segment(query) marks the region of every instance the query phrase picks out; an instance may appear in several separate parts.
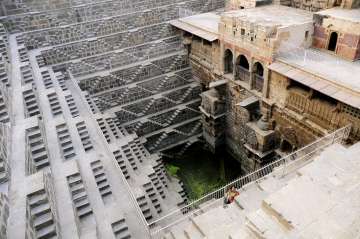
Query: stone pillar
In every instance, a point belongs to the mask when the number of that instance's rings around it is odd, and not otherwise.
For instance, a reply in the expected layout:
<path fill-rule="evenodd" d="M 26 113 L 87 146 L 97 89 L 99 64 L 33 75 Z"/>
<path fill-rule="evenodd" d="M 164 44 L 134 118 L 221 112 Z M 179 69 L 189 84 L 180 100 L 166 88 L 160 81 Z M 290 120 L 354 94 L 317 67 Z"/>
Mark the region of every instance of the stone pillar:
<path fill-rule="evenodd" d="M 249 88 L 252 89 L 253 89 L 254 77 L 253 69 L 254 63 L 252 59 L 249 61 L 249 71 L 250 75 L 249 80 Z"/>
<path fill-rule="evenodd" d="M 269 90 L 269 85 L 270 75 L 271 75 L 267 66 L 264 66 L 263 78 L 264 80 L 263 84 L 262 95 L 264 98 L 268 98 Z"/>
<path fill-rule="evenodd" d="M 257 123 L 258 127 L 262 130 L 266 131 L 271 129 L 270 124 L 269 118 L 270 119 L 269 113 L 270 113 L 268 108 L 264 107 L 263 102 L 260 108 L 262 115 L 262 116 L 258 122 Z"/>
<path fill-rule="evenodd" d="M 220 43 L 220 58 L 221 60 L 220 65 L 220 69 L 222 76 L 224 73 L 225 69 L 224 64 L 225 66 L 224 61 L 224 52 L 225 52 L 224 48 L 224 44 L 222 43 Z"/>

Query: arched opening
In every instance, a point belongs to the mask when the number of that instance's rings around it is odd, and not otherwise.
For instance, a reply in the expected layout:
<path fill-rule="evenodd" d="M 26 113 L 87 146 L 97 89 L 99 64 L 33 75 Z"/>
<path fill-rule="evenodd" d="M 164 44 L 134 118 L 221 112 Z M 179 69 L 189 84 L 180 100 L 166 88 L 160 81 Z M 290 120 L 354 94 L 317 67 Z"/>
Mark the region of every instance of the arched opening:
<path fill-rule="evenodd" d="M 261 63 L 257 62 L 254 65 L 253 70 L 254 68 L 254 88 L 258 91 L 262 92 L 264 79 L 263 80 L 264 69 Z"/>
<path fill-rule="evenodd" d="M 224 72 L 225 74 L 232 73 L 233 73 L 233 56 L 232 52 L 228 49 L 225 51 L 224 58 Z"/>
<path fill-rule="evenodd" d="M 245 69 L 249 70 L 249 64 L 247 58 L 243 55 L 239 55 L 236 61 L 236 64 L 240 66 Z"/>
<path fill-rule="evenodd" d="M 236 78 L 234 79 L 243 81 L 248 82 L 250 81 L 249 64 L 247 58 L 243 55 L 239 55 L 236 61 L 236 62 L 235 66 Z"/>
<path fill-rule="evenodd" d="M 333 51 L 337 50 L 336 49 L 338 37 L 338 34 L 336 32 L 332 32 L 330 36 L 330 37 L 328 45 L 328 50 Z"/>
<path fill-rule="evenodd" d="M 334 3 L 333 7 L 334 5 L 334 7 L 339 6 L 341 6 L 342 2 L 342 0 L 335 0 Z"/>
<path fill-rule="evenodd" d="M 283 139 L 281 142 L 280 147 L 281 151 L 290 153 L 291 152 L 293 151 L 293 147 L 287 140 Z"/>

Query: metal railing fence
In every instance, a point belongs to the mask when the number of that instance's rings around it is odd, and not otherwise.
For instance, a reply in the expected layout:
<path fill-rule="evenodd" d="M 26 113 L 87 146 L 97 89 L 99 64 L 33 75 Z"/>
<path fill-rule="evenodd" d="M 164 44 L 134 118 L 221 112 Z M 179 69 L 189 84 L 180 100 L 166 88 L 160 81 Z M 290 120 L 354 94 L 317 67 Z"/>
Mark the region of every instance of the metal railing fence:
<path fill-rule="evenodd" d="M 330 145 L 337 143 L 342 143 L 349 135 L 351 129 L 351 125 L 348 125 L 325 136 L 302 148 L 288 155 L 265 166 L 251 173 L 241 177 L 210 193 L 196 200 L 181 208 L 177 209 L 158 219 L 148 224 L 150 233 L 153 239 L 161 238 L 170 230 L 172 226 L 176 225 L 192 216 L 198 215 L 203 213 L 215 203 L 222 199 L 227 189 L 233 186 L 238 189 L 250 183 L 258 180 L 273 172 L 275 168 L 282 170 L 281 172 L 283 176 L 290 170 L 296 170 L 296 165 L 300 162 L 305 162 L 321 152 L 322 150 Z"/>
<path fill-rule="evenodd" d="M 289 169 L 296 169 L 296 163 L 300 161 L 306 161 L 322 151 L 322 150 L 330 145 L 337 143 L 342 143 L 349 136 L 351 129 L 351 125 L 348 125 L 325 136 L 302 148 L 257 170 L 251 173 L 241 177 L 206 195 L 198 199 L 191 202 L 185 206 L 174 210 L 166 215 L 149 223 L 145 218 L 129 185 L 124 176 L 123 175 L 122 179 L 130 196 L 137 215 L 147 232 L 146 238 L 150 238 L 154 239 L 163 238 L 164 234 L 168 232 L 171 228 L 173 226 L 178 224 L 192 216 L 203 213 L 215 203 L 222 199 L 225 193 L 228 188 L 234 186 L 239 189 L 250 183 L 261 179 L 272 172 L 276 168 L 280 168 L 282 165 L 282 174 L 286 174 Z M 73 77 L 70 77 L 77 91 L 81 94 L 81 90 L 76 83 Z M 91 113 L 91 109 L 86 106 L 87 113 Z M 111 152 L 110 147 L 106 144 L 107 149 Z"/>

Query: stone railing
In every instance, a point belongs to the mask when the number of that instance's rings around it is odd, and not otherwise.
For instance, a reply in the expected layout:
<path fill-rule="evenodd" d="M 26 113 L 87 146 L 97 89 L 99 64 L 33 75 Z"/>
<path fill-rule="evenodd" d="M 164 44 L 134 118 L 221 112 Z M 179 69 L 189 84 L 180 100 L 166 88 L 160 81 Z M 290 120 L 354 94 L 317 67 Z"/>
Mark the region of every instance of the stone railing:
<path fill-rule="evenodd" d="M 250 74 L 249 70 L 241 66 L 237 65 L 235 68 L 235 80 L 238 80 L 243 81 L 247 83 L 251 82 L 250 81 Z"/>
<path fill-rule="evenodd" d="M 263 76 L 262 76 L 255 74 L 254 77 L 254 84 L 253 82 L 254 89 L 260 92 L 262 92 L 264 81 L 264 80 Z"/>

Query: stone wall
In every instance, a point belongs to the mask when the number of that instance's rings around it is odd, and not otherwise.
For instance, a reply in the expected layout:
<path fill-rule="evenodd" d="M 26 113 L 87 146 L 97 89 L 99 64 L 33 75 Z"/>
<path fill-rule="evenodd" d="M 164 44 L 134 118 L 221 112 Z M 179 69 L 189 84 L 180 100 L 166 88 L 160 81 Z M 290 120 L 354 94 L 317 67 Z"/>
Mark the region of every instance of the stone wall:
<path fill-rule="evenodd" d="M 351 60 L 355 60 L 359 59 L 360 45 L 360 23 L 357 23 L 337 18 L 314 14 L 315 23 L 313 41 L 313 46 L 324 49 L 328 49 L 329 40 L 332 33 L 336 33 L 338 38 L 337 39 L 337 45 L 335 50 L 335 54 L 341 57 Z"/>
<path fill-rule="evenodd" d="M 256 57 L 260 61 L 264 62 L 268 62 L 272 60 L 273 49 L 274 45 L 272 43 L 276 36 L 276 29 L 271 27 L 267 28 L 255 24 L 251 24 L 247 21 L 237 20 L 233 17 L 221 16 L 221 22 L 219 25 L 219 32 L 223 39 L 222 43 L 224 51 L 227 49 L 233 50 L 233 54 L 236 56 L 239 54 L 234 51 L 244 54 L 249 60 L 252 57 Z"/>
<path fill-rule="evenodd" d="M 340 102 L 333 100 L 329 102 L 328 98 L 319 93 L 314 92 L 307 88 L 302 89 L 292 85 L 292 81 L 286 77 L 272 71 L 269 83 L 269 98 L 272 102 L 276 102 L 276 106 L 273 110 L 272 114 L 272 118 L 276 123 L 276 129 L 286 128 L 288 123 L 299 139 L 297 140 L 291 140 L 298 148 L 303 146 L 314 140 L 317 137 L 325 135 L 326 133 L 345 126 L 351 123 L 353 126 L 351 136 L 354 139 L 359 139 L 359 118 L 360 120 L 359 110 Z"/>
<path fill-rule="evenodd" d="M 219 62 L 219 50 L 220 50 L 218 42 L 213 42 L 209 44 L 204 44 L 204 42 L 195 38 L 191 42 L 191 48 L 189 57 L 192 68 L 192 72 L 195 78 L 204 86 L 208 86 L 210 82 L 215 81 L 217 78 L 215 69 Z"/>
<path fill-rule="evenodd" d="M 247 151 L 244 144 L 254 140 L 254 133 L 246 124 L 251 120 L 250 114 L 247 110 L 237 105 L 236 104 L 254 95 L 250 93 L 250 92 L 233 83 L 229 83 L 227 90 L 227 104 L 226 127 L 226 145 L 228 149 L 242 164 L 241 166 L 243 171 L 247 172 L 251 172 L 256 168 L 256 164 L 253 160 L 248 157 Z"/>

